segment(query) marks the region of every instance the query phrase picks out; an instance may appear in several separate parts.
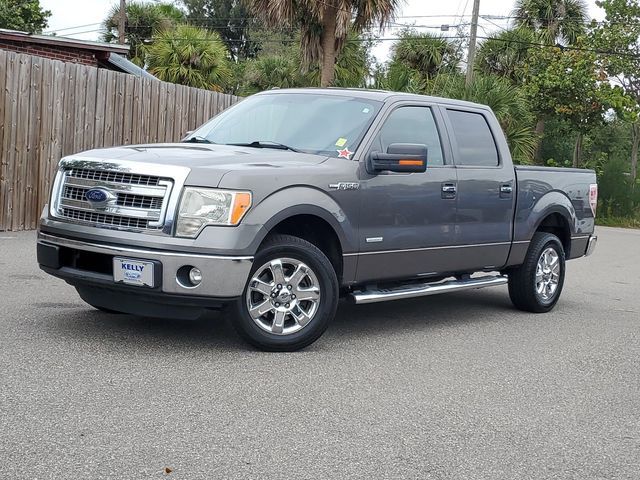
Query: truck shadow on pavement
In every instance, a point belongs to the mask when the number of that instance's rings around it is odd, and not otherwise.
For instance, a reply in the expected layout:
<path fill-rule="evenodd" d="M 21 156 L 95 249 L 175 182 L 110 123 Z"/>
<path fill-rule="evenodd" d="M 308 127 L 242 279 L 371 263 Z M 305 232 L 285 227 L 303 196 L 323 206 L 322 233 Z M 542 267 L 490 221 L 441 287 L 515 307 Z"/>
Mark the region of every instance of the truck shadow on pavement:
<path fill-rule="evenodd" d="M 472 323 L 500 321 L 509 318 L 517 322 L 519 317 L 529 316 L 513 308 L 505 291 L 496 290 L 479 292 L 462 292 L 431 297 L 364 305 L 354 305 L 341 300 L 336 318 L 320 340 L 305 351 L 325 351 L 335 348 L 335 343 L 356 342 L 369 336 L 415 334 L 424 333 L 444 325 L 459 327 Z M 134 349 L 192 350 L 196 348 L 236 351 L 253 349 L 237 336 L 230 324 L 230 316 L 221 312 L 212 312 L 197 320 L 175 320 L 148 318 L 106 313 L 73 303 L 66 312 L 57 312 L 49 317 L 47 328 L 59 335 L 72 340 L 93 341 L 103 343 L 112 343 Z"/>

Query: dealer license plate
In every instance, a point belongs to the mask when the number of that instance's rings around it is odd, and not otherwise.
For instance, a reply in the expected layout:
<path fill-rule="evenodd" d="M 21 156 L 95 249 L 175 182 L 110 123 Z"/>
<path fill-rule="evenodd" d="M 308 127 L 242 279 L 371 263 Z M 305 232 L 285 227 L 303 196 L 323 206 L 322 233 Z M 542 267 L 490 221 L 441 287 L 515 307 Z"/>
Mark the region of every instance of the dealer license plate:
<path fill-rule="evenodd" d="M 113 262 L 113 273 L 115 282 L 123 283 L 132 285 L 154 287 L 154 264 L 151 262 L 136 260 L 118 257 L 114 257 Z"/>

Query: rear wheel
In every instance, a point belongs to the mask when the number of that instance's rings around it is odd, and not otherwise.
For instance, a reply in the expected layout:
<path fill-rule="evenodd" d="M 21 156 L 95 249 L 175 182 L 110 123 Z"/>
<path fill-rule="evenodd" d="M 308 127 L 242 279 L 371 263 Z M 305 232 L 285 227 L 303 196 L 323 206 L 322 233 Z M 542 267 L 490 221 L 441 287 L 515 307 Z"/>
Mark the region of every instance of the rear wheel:
<path fill-rule="evenodd" d="M 565 272 L 565 253 L 561 242 L 555 235 L 543 232 L 538 232 L 533 237 L 523 264 L 509 273 L 509 295 L 514 306 L 519 309 L 536 313 L 542 313 L 550 311 L 558 301 L 563 288 Z"/>
<path fill-rule="evenodd" d="M 239 334 L 251 344 L 264 350 L 275 351 L 293 351 L 306 347 L 319 338 L 335 315 L 338 299 L 338 283 L 335 271 L 331 263 L 324 253 L 312 244 L 297 237 L 286 235 L 275 235 L 263 246 L 254 259 L 254 264 L 242 297 L 235 302 L 232 322 Z"/>

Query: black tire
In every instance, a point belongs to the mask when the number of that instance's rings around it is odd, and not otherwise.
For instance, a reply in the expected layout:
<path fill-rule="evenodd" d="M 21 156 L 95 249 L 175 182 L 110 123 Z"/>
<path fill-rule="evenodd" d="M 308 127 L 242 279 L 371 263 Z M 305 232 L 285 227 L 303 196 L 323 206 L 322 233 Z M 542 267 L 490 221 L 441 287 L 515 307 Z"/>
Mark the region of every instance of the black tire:
<path fill-rule="evenodd" d="M 231 321 L 234 327 L 241 337 L 254 346 L 265 351 L 295 351 L 303 348 L 315 342 L 324 332 L 335 315 L 339 296 L 339 286 L 336 273 L 331 263 L 321 250 L 312 244 L 298 237 L 287 235 L 274 235 L 263 245 L 255 257 L 249 277 L 241 298 L 234 302 L 231 309 Z M 249 308 L 247 304 L 247 290 L 256 271 L 272 260 L 286 258 L 296 260 L 303 263 L 311 269 L 317 279 L 320 291 L 320 295 L 315 312 L 309 323 L 296 332 L 284 335 L 272 333 L 261 328 L 249 313 Z M 294 317 L 288 316 L 286 321 L 291 322 Z"/>
<path fill-rule="evenodd" d="M 538 232 L 533 237 L 523 264 L 519 267 L 511 270 L 508 275 L 509 296 L 514 306 L 521 310 L 536 313 L 544 313 L 553 309 L 559 298 L 563 288 L 565 273 L 565 254 L 563 246 L 558 237 L 550 233 Z M 555 291 L 546 298 L 536 290 L 536 270 L 541 256 L 549 247 L 557 253 L 560 272 Z"/>

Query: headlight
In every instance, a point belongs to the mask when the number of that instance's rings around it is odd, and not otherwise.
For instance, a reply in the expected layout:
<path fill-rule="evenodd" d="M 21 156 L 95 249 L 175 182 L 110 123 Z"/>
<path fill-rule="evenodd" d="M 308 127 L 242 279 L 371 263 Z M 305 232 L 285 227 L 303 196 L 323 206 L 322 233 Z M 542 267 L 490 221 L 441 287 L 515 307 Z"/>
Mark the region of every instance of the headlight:
<path fill-rule="evenodd" d="M 194 238 L 198 235 L 202 228 L 208 225 L 220 225 L 233 226 L 238 224 L 251 206 L 251 193 L 203 188 L 185 187 L 179 209 L 176 232 L 177 236 Z"/>

